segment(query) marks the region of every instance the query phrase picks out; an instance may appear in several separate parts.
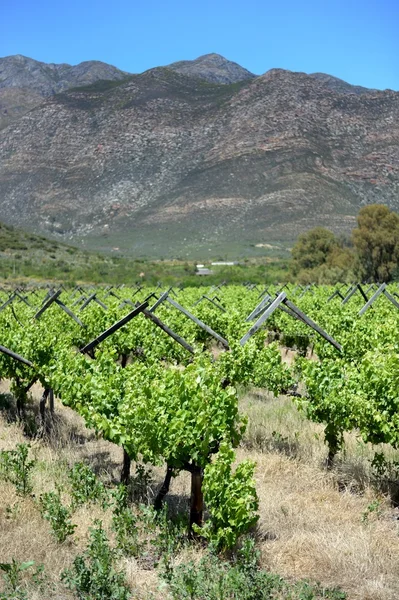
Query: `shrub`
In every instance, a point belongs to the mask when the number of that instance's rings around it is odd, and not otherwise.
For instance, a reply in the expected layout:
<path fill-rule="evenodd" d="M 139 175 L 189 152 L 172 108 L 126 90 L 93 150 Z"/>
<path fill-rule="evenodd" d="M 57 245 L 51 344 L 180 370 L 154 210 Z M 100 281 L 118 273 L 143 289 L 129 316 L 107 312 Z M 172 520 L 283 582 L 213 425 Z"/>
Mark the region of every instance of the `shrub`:
<path fill-rule="evenodd" d="M 34 460 L 28 460 L 29 448 L 31 447 L 25 443 L 17 445 L 16 450 L 6 451 L 0 451 L 0 468 L 5 479 L 11 482 L 15 485 L 17 494 L 21 496 L 26 496 L 32 492 L 32 485 L 30 479 L 32 469 L 37 462 Z"/>
<path fill-rule="evenodd" d="M 41 511 L 43 518 L 50 522 L 53 534 L 58 542 L 61 543 L 65 541 L 67 537 L 73 534 L 76 527 L 71 521 L 71 512 L 69 508 L 62 505 L 60 491 L 57 489 L 57 493 L 51 492 L 45 493 L 40 496 Z"/>
<path fill-rule="evenodd" d="M 118 571 L 114 566 L 117 556 L 117 552 L 110 547 L 104 530 L 100 521 L 95 521 L 95 528 L 90 528 L 90 541 L 88 546 L 84 553 L 76 557 L 74 561 L 71 569 L 66 570 L 62 573 L 61 578 L 69 589 L 74 590 L 80 600 L 128 600 L 130 596 L 126 583 L 124 574 Z"/>

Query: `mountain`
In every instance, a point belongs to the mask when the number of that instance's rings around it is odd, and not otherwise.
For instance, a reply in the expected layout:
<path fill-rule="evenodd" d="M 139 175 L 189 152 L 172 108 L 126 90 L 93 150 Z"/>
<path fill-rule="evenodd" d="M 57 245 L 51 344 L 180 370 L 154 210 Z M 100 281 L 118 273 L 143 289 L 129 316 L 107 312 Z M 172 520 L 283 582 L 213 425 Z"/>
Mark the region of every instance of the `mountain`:
<path fill-rule="evenodd" d="M 74 66 L 67 64 L 49 64 L 37 61 L 21 55 L 0 58 L 0 128 L 4 127 L 15 118 L 21 116 L 42 102 L 44 98 L 74 87 L 89 85 L 104 80 L 118 81 L 124 79 L 128 74 L 108 64 L 98 61 L 87 61 Z"/>
<path fill-rule="evenodd" d="M 323 73 L 311 73 L 310 76 L 325 84 L 328 87 L 334 91 L 341 93 L 358 94 L 363 94 L 370 93 L 378 91 L 377 90 L 354 85 L 348 83 L 343 80 L 333 76 Z"/>
<path fill-rule="evenodd" d="M 167 66 L 169 68 L 184 75 L 195 77 L 213 83 L 226 84 L 230 84 L 255 78 L 255 75 L 236 63 L 228 60 L 217 54 L 214 53 L 201 56 L 194 60 L 188 60 L 176 62 Z"/>
<path fill-rule="evenodd" d="M 61 92 L 72 87 L 88 85 L 100 80 L 121 80 L 128 74 L 112 66 L 99 61 L 86 61 L 74 66 L 67 64 L 49 64 L 37 61 L 21 55 L 15 55 L 0 59 L 0 88 L 21 88 L 30 89 L 43 96 L 47 96 Z"/>
<path fill-rule="evenodd" d="M 277 69 L 230 84 L 211 83 L 171 68 L 158 68 L 117 81 L 98 81 L 90 86 L 55 94 L 0 131 L 0 202 L 2 218 L 5 222 L 98 248 L 116 246 L 123 251 L 150 256 L 238 255 L 259 244 L 291 243 L 297 234 L 316 225 L 328 226 L 338 233 L 352 229 L 359 206 L 372 202 L 382 202 L 399 209 L 399 93 L 391 91 L 344 92 L 336 90 L 331 83 L 314 76 Z"/>

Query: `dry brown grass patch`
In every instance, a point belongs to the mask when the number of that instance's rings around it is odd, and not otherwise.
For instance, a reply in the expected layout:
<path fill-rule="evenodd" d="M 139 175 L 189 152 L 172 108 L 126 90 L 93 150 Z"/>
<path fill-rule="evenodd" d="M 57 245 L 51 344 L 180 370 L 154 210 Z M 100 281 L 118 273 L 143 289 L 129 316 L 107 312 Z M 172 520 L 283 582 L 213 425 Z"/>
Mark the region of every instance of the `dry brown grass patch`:
<path fill-rule="evenodd" d="M 399 598 L 399 524 L 389 500 L 373 488 L 369 462 L 376 449 L 359 441 L 353 433 L 346 436 L 346 450 L 338 459 L 336 468 L 328 473 L 323 467 L 326 453 L 321 426 L 307 422 L 297 410 L 290 399 L 283 397 L 276 399 L 261 390 L 253 390 L 241 400 L 241 410 L 249 415 L 249 426 L 238 459 L 251 458 L 257 462 L 256 481 L 260 502 L 259 536 L 261 541 L 263 567 L 293 580 L 308 578 L 328 586 L 341 586 L 353 600 L 393 600 Z M 391 449 L 390 456 L 398 456 Z"/>

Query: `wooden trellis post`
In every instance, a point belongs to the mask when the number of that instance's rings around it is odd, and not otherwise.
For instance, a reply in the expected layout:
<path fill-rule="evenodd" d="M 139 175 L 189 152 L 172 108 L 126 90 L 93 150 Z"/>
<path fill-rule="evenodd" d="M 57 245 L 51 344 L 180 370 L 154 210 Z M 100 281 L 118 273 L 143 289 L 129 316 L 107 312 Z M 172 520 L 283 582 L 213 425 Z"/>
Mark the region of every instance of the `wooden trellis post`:
<path fill-rule="evenodd" d="M 399 303 L 395 299 L 388 291 L 386 288 L 388 284 L 383 283 L 366 303 L 359 312 L 357 316 L 362 316 L 381 294 L 384 294 L 392 303 L 397 308 L 399 308 Z"/>
<path fill-rule="evenodd" d="M 1 352 L 14 359 L 30 367 L 34 367 L 33 363 L 26 359 L 20 355 L 12 351 L 5 347 L 0 345 L 0 352 Z"/>
<path fill-rule="evenodd" d="M 148 307 L 148 302 L 144 302 L 128 314 L 99 335 L 93 340 L 84 346 L 80 351 L 82 353 L 89 353 L 100 343 L 134 318 Z"/>
<path fill-rule="evenodd" d="M 63 291 L 59 290 L 53 294 L 45 303 L 34 316 L 34 318 L 38 319 L 54 302 L 79 325 L 82 327 L 85 327 L 84 323 L 58 298 Z"/>
<path fill-rule="evenodd" d="M 89 303 L 93 301 L 100 305 L 104 310 L 108 310 L 108 307 L 97 298 L 97 294 L 96 292 L 92 294 L 84 301 L 84 302 L 80 308 L 80 311 L 84 310 Z"/>
<path fill-rule="evenodd" d="M 168 296 L 166 299 L 169 303 L 183 313 L 195 323 L 218 341 L 228 350 L 230 349 L 228 342 L 223 337 L 218 334 L 211 328 L 189 312 L 189 311 Z"/>
<path fill-rule="evenodd" d="M 240 341 L 242 346 L 257 332 L 268 317 L 278 308 L 280 308 L 292 316 L 298 319 L 309 326 L 336 348 L 340 351 L 342 351 L 341 345 L 337 342 L 326 332 L 304 313 L 294 304 L 288 300 L 285 292 L 281 292 L 271 304 L 266 309 L 256 322 Z"/>
<path fill-rule="evenodd" d="M 338 296 L 342 299 L 340 300 L 344 300 L 344 296 L 341 294 L 339 290 L 335 290 L 331 296 L 327 299 L 327 302 L 330 302 L 334 297 Z"/>
<path fill-rule="evenodd" d="M 269 294 L 264 298 L 262 299 L 260 303 L 256 306 L 246 319 L 246 322 L 250 321 L 258 316 L 262 311 L 266 309 L 267 305 L 271 302 L 272 298 Z"/>
<path fill-rule="evenodd" d="M 170 297 L 166 291 L 154 305 L 149 312 L 153 313 L 155 310 L 162 302 L 167 301 L 173 306 L 181 312 L 218 341 L 228 350 L 230 349 L 228 342 L 221 336 L 182 306 Z"/>
<path fill-rule="evenodd" d="M 241 338 L 240 343 L 243 346 L 260 328 L 264 322 L 276 309 L 286 297 L 285 292 L 281 292 L 277 297 L 268 307 L 259 318 L 246 334 Z"/>

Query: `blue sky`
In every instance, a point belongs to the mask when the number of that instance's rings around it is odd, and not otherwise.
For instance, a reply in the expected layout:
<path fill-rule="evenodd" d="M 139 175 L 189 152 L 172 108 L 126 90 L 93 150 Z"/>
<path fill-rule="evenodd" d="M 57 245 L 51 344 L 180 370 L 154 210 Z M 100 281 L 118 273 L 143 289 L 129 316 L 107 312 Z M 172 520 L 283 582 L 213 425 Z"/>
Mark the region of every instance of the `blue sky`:
<path fill-rule="evenodd" d="M 110 63 L 124 70 L 137 73 L 153 67 L 184 59 L 193 59 L 203 54 L 216 52 L 258 74 L 276 67 L 305 72 L 326 72 L 354 84 L 383 89 L 387 88 L 399 90 L 399 0 L 273 0 L 205 0 L 193 2 L 189 0 L 150 1 L 122 0 L 107 1 L 103 0 L 0 0 L 0 56 L 21 54 L 46 62 L 77 64 L 81 61 L 95 59 Z"/>

